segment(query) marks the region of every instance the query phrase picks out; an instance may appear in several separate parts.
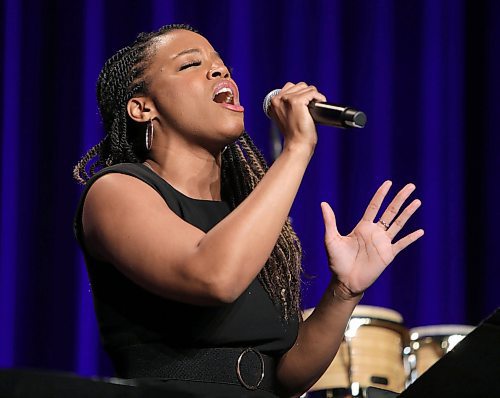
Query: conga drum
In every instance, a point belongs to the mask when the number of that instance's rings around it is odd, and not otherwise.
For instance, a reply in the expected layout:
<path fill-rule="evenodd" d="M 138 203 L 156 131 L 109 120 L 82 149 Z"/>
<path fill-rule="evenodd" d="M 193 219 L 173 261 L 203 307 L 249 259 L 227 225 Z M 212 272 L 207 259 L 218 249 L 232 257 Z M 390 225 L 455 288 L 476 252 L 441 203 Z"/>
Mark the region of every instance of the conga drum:
<path fill-rule="evenodd" d="M 423 326 L 410 329 L 410 342 L 408 362 L 410 365 L 409 383 L 413 382 L 443 356 L 450 351 L 470 332 L 475 328 L 469 325 L 431 325 L 429 326 Z"/>
<path fill-rule="evenodd" d="M 305 396 L 335 398 L 340 397 L 363 396 L 366 388 L 372 386 L 400 393 L 406 386 L 408 372 L 405 366 L 403 350 L 409 343 L 409 331 L 404 326 L 401 314 L 391 309 L 376 306 L 358 305 L 355 309 L 348 323 L 343 340 L 338 352 L 328 369 L 309 391 Z M 312 308 L 304 311 L 304 319 L 308 317 L 314 309 Z"/>

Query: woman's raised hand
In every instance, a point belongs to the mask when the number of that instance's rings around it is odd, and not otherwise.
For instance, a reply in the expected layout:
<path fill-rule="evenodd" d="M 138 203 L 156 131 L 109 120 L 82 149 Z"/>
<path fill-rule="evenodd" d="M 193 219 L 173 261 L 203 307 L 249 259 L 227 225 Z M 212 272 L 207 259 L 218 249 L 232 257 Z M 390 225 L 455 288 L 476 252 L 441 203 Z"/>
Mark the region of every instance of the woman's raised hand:
<path fill-rule="evenodd" d="M 337 228 L 334 213 L 329 205 L 325 202 L 321 204 L 325 226 L 325 243 L 329 264 L 337 283 L 336 293 L 347 299 L 359 295 L 369 287 L 392 261 L 398 253 L 424 235 L 422 228 L 405 236 L 393 243 L 396 236 L 416 210 L 420 207 L 421 203 L 418 199 L 413 200 L 403 211 L 399 213 L 404 203 L 415 189 L 415 185 L 409 183 L 397 194 L 377 222 L 375 219 L 386 196 L 392 184 L 390 181 L 385 181 L 379 188 L 373 197 L 362 218 L 350 234 L 344 236 L 340 235 Z"/>

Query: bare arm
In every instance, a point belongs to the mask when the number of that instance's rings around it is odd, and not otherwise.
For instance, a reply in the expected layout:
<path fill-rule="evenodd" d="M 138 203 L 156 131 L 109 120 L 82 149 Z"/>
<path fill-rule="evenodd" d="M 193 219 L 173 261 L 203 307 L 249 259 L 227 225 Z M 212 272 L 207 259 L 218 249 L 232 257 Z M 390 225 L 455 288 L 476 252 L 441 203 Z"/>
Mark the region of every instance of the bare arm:
<path fill-rule="evenodd" d="M 283 357 L 278 368 L 279 380 L 288 392 L 298 394 L 308 390 L 322 375 L 331 363 L 339 348 L 344 336 L 344 332 L 352 312 L 363 295 L 347 300 L 334 293 L 334 283 L 331 282 L 321 300 L 312 313 L 305 321 L 300 324 L 298 337 L 293 347 Z"/>
<path fill-rule="evenodd" d="M 383 222 L 373 222 L 392 183 L 387 180 L 376 192 L 360 221 L 349 235 L 343 237 L 338 233 L 334 214 L 328 204 L 323 203 L 322 207 L 325 224 L 325 244 L 332 276 L 332 280 L 322 299 L 309 318 L 301 325 L 295 345 L 282 357 L 278 369 L 279 380 L 289 394 L 298 394 L 307 390 L 321 377 L 335 356 L 342 341 L 345 329 L 350 316 L 365 290 L 370 286 L 393 260 L 398 253 L 423 235 L 423 230 L 414 231 L 394 243 L 391 242 L 420 205 L 420 200 L 414 200 L 396 217 L 401 207 L 416 187 L 412 184 L 408 184 L 396 195 L 380 218 Z"/>
<path fill-rule="evenodd" d="M 275 99 L 275 109 L 280 113 L 279 120 L 286 133 L 284 150 L 252 193 L 229 215 L 206 234 L 182 220 L 174 214 L 152 188 L 132 177 L 118 174 L 110 174 L 102 177 L 90 188 L 85 202 L 83 216 L 84 236 L 89 250 L 98 257 L 112 263 L 137 283 L 161 296 L 195 304 L 213 304 L 233 301 L 245 290 L 264 265 L 274 246 L 290 210 L 316 142 L 315 127 L 306 106 L 312 99 L 325 100 L 316 90 L 303 84 L 295 85 L 289 84 L 284 87 L 280 98 Z"/>

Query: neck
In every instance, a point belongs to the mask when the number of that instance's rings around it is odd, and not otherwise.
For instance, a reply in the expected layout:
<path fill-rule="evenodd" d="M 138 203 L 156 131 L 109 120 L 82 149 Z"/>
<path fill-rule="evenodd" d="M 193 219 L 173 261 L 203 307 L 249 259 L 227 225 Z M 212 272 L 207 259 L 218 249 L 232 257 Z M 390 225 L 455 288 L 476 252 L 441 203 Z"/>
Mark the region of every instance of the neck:
<path fill-rule="evenodd" d="M 220 179 L 221 169 L 221 157 L 220 153 L 215 155 L 199 148 L 176 148 L 175 151 L 166 147 L 161 147 L 152 149 L 145 164 L 151 168 L 176 189 L 187 196 L 195 199 L 212 200 L 221 200 L 221 183 Z"/>

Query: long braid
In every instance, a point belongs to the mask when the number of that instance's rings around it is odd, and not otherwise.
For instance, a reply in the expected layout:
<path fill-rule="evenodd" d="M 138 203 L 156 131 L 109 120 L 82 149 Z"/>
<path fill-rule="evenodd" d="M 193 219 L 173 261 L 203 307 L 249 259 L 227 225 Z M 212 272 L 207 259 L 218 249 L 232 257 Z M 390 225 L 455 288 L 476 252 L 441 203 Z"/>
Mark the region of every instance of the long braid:
<path fill-rule="evenodd" d="M 104 139 L 87 151 L 87 152 L 77 164 L 73 170 L 73 176 L 79 183 L 84 184 L 90 177 L 86 171 L 85 167 L 91 159 L 98 155 L 100 149 L 103 144 Z M 92 174 L 92 169 L 91 172 Z"/>
<path fill-rule="evenodd" d="M 302 250 L 300 242 L 291 224 L 289 217 L 283 227 L 276 244 L 268 260 L 259 275 L 265 289 L 269 295 L 274 301 L 282 306 L 283 315 L 286 320 L 292 317 L 300 317 L 300 291 L 302 268 Z M 265 159 L 248 134 L 244 132 L 236 143 L 231 144 L 223 154 L 222 159 L 222 174 L 225 190 L 223 191 L 224 199 L 235 207 L 245 199 L 263 177 L 268 168 Z"/>

